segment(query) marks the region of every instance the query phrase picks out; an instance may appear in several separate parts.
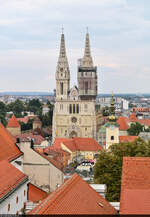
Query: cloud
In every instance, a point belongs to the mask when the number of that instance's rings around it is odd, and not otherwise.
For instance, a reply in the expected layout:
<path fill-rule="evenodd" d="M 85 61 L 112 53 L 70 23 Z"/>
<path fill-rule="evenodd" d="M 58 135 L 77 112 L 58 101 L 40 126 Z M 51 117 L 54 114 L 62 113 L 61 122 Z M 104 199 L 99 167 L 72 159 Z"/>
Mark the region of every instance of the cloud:
<path fill-rule="evenodd" d="M 86 26 L 89 27 L 92 53 L 95 64 L 98 66 L 99 88 L 99 92 L 109 92 L 113 89 L 118 92 L 127 92 L 136 91 L 140 88 L 142 92 L 148 91 L 149 85 L 147 81 L 150 77 L 149 73 L 150 65 L 149 61 L 150 51 L 150 16 L 149 11 L 150 3 L 146 0 L 141 1 L 133 0 L 81 0 L 61 0 L 57 1 L 53 0 L 0 0 L 0 74 L 1 78 L 0 83 L 0 87 L 4 90 L 44 90 L 53 90 L 55 86 L 55 73 L 59 49 L 61 27 L 64 26 L 65 30 L 66 45 L 68 58 L 71 71 L 71 82 L 73 85 L 77 75 L 77 59 L 83 57 L 84 42 L 85 38 Z"/>

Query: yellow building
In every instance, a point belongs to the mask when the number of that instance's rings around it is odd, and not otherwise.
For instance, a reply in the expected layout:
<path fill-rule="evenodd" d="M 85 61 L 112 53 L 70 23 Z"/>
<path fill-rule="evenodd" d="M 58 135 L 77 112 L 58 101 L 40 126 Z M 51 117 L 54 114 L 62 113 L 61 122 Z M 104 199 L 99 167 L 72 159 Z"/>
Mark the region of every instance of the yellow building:
<path fill-rule="evenodd" d="M 91 138 L 79 138 L 76 137 L 72 138 L 56 138 L 53 146 L 56 148 L 60 148 L 69 153 L 70 153 L 71 159 L 69 160 L 74 161 L 82 157 L 82 159 L 89 160 L 94 160 L 96 154 L 100 154 L 99 153 L 102 149 L 102 147 L 97 143 L 95 139 Z"/>

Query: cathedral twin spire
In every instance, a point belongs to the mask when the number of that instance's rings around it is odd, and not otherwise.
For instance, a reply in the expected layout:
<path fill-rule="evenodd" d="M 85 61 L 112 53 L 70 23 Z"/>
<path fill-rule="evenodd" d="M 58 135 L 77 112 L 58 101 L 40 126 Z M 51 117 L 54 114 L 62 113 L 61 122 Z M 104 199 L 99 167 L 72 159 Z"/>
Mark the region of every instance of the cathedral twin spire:
<path fill-rule="evenodd" d="M 85 46 L 84 55 L 81 62 L 81 66 L 84 67 L 93 67 L 93 62 L 90 49 L 90 45 L 89 34 L 87 30 L 85 42 Z M 61 39 L 60 50 L 58 62 L 57 68 L 61 66 L 62 67 L 68 67 L 68 70 L 69 68 L 66 52 L 65 43 L 65 39 L 64 34 L 62 29 Z"/>

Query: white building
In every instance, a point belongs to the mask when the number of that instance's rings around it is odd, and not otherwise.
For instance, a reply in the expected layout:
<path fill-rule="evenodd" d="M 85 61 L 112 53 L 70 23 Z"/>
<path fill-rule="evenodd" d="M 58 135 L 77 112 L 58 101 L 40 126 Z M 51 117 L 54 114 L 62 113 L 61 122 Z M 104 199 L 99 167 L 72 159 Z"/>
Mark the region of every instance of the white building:
<path fill-rule="evenodd" d="M 0 208 L 0 215 L 5 214 L 22 214 L 24 211 L 26 205 L 27 199 L 28 177 L 19 170 L 9 163 L 8 161 L 4 160 L 0 162 Z"/>

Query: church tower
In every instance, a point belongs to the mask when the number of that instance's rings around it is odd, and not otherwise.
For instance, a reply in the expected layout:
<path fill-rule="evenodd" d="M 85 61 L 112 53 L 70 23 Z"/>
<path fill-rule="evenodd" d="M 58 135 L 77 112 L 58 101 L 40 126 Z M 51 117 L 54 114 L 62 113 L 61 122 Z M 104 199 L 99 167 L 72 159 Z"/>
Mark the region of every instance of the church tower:
<path fill-rule="evenodd" d="M 64 33 L 62 31 L 61 38 L 60 51 L 57 65 L 56 74 L 56 101 L 59 100 L 64 100 L 68 99 L 68 95 L 70 87 L 70 75 L 69 66 L 66 54 L 65 41 Z"/>
<path fill-rule="evenodd" d="M 86 33 L 85 48 L 84 55 L 78 67 L 78 81 L 79 95 L 82 101 L 83 100 L 90 100 L 94 99 L 95 101 L 97 94 L 97 67 L 95 67 L 93 66 L 93 62 L 90 49 L 89 33 L 88 32 Z"/>

